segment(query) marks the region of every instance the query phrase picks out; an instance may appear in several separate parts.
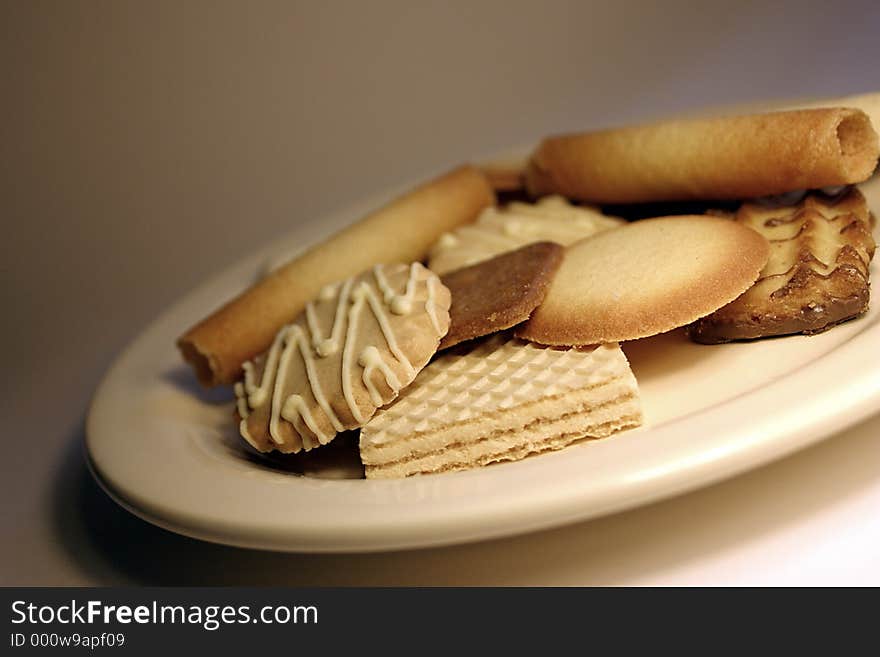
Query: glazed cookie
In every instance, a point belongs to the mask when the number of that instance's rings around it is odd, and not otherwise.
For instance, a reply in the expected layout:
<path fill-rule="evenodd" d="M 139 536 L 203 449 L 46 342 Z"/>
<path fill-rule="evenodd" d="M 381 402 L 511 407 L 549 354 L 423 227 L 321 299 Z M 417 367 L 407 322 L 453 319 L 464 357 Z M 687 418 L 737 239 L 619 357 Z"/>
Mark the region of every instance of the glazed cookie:
<path fill-rule="evenodd" d="M 461 226 L 454 231 L 444 234 L 431 248 L 428 266 L 439 275 L 489 259 L 497 255 L 537 241 L 551 241 L 565 246 L 594 234 L 624 224 L 623 220 L 602 214 L 598 209 L 587 206 L 574 206 L 560 196 L 549 196 L 534 204 L 515 202 L 501 208 L 489 207 L 480 214 L 475 223 Z"/>
<path fill-rule="evenodd" d="M 727 219 L 688 215 L 642 220 L 595 236 L 570 246 L 543 302 L 517 331 L 517 336 L 547 345 L 583 345 L 628 340 L 650 336 L 689 324 L 735 299 L 754 283 L 768 258 L 769 250 L 766 240 L 753 230 Z"/>
<path fill-rule="evenodd" d="M 863 195 L 852 187 L 835 196 L 814 192 L 795 205 L 778 207 L 753 203 L 744 204 L 735 214 L 735 221 L 756 230 L 770 242 L 771 255 L 757 282 L 737 299 L 690 326 L 689 335 L 694 341 L 708 344 L 796 333 L 813 334 L 860 315 L 867 310 L 869 298 L 869 267 L 875 247 L 871 232 L 871 217 Z"/>
<path fill-rule="evenodd" d="M 444 275 L 441 280 L 451 293 L 450 326 L 440 345 L 441 350 L 471 339 L 491 334 L 514 326 L 526 320 L 541 302 L 554 275 L 562 261 L 564 248 L 552 242 L 537 242 L 471 266 Z"/>
<path fill-rule="evenodd" d="M 341 283 L 325 287 L 294 322 L 281 329 L 268 352 L 243 365 L 244 380 L 235 385 L 241 434 L 258 451 L 300 452 L 328 443 L 338 432 L 363 426 L 378 408 L 393 400 L 401 389 L 408 385 L 431 358 L 449 325 L 450 293 L 437 276 L 416 262 L 411 265 L 379 265 Z"/>

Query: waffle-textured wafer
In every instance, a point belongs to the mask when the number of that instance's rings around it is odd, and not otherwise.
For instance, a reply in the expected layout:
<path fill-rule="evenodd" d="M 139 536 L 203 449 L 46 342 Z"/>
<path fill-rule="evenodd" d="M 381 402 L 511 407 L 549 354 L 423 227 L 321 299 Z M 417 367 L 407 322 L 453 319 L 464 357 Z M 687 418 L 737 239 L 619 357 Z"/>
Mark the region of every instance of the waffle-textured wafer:
<path fill-rule="evenodd" d="M 441 351 L 462 342 L 510 328 L 526 320 L 544 298 L 547 289 L 563 258 L 564 248 L 553 242 L 537 242 L 445 275 L 440 279 L 450 291 L 452 298 L 449 330 L 440 343 Z"/>
<path fill-rule="evenodd" d="M 869 266 L 875 247 L 871 232 L 871 216 L 863 196 L 857 189 L 851 187 L 835 197 L 813 192 L 794 206 L 777 207 L 752 203 L 745 204 L 735 213 L 735 221 L 762 234 L 770 244 L 771 254 L 756 283 L 737 299 L 690 326 L 689 333 L 693 340 L 703 343 L 715 343 L 797 333 L 814 334 L 866 312 L 869 299 Z"/>
<path fill-rule="evenodd" d="M 561 448 L 580 440 L 601 438 L 642 423 L 642 412 L 635 378 L 621 349 L 614 343 L 584 350 L 543 348 L 500 333 L 466 351 L 454 350 L 432 362 L 392 405 L 379 411 L 361 430 L 360 450 L 367 478 L 394 478 L 412 475 L 465 469 L 505 460 L 517 460 L 534 453 Z"/>
<path fill-rule="evenodd" d="M 295 321 L 280 330 L 268 352 L 244 365 L 244 381 L 235 384 L 241 435 L 257 450 L 294 453 L 328 443 L 340 432 L 362 426 L 379 407 L 393 400 L 401 389 L 409 384 L 436 351 L 440 340 L 448 328 L 450 295 L 437 276 L 418 263 L 410 265 L 377 266 L 357 276 L 326 287 Z"/>
<path fill-rule="evenodd" d="M 537 241 L 551 241 L 565 246 L 594 234 L 624 224 L 623 220 L 602 214 L 598 209 L 588 206 L 574 206 L 560 196 L 548 196 L 534 204 L 519 202 L 513 202 L 501 208 L 495 207 L 486 208 L 473 224 L 467 224 L 443 235 L 430 250 L 428 266 L 439 275 L 489 259 L 497 255 Z"/>

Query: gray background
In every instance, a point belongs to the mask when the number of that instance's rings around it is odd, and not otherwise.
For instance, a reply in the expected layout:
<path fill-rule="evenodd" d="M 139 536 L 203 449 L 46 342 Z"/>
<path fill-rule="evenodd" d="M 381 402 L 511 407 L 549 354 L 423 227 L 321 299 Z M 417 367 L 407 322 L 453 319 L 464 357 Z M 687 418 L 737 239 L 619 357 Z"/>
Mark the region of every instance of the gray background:
<path fill-rule="evenodd" d="M 559 130 L 614 124 L 707 106 L 769 98 L 836 95 L 880 88 L 880 2 L 656 2 L 289 2 L 0 2 L 0 199 L 2 267 L 3 422 L 1 584 L 174 583 L 619 583 L 670 581 L 689 563 L 738 548 L 744 536 L 758 539 L 777 528 L 806 521 L 880 478 L 876 419 L 800 455 L 711 489 L 620 516 L 533 536 L 449 549 L 347 558 L 273 555 L 203 544 L 155 529 L 121 511 L 91 483 L 81 461 L 82 424 L 91 393 L 114 355 L 161 309 L 212 273 L 300 223 L 376 191 Z M 734 570 L 715 581 L 748 581 Z"/>

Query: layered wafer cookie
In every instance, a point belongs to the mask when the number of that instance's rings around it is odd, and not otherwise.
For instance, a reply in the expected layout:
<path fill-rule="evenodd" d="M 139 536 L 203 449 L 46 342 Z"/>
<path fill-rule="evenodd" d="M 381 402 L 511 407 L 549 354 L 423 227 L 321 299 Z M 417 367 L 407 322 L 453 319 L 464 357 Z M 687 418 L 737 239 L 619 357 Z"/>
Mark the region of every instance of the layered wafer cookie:
<path fill-rule="evenodd" d="M 431 247 L 428 265 L 432 271 L 442 274 L 475 264 L 534 242 L 549 241 L 565 246 L 595 234 L 624 224 L 622 219 L 602 214 L 598 209 L 590 206 L 575 206 L 560 196 L 548 196 L 535 203 L 514 202 L 502 207 L 491 206 L 482 211 L 476 221 L 446 233 Z"/>
<path fill-rule="evenodd" d="M 381 410 L 361 429 L 360 450 L 367 478 L 388 478 L 465 469 L 500 461 L 520 459 L 530 454 L 560 449 L 577 441 L 600 438 L 642 424 L 642 413 L 637 384 L 624 355 L 616 343 L 584 349 L 554 349 L 524 342 L 500 333 L 464 352 L 455 350 L 433 361 L 393 404 Z"/>
<path fill-rule="evenodd" d="M 867 310 L 869 298 L 869 266 L 875 247 L 871 232 L 871 217 L 863 195 L 853 187 L 834 197 L 812 192 L 796 205 L 779 207 L 766 204 L 746 203 L 735 213 L 735 221 L 762 234 L 770 244 L 770 258 L 762 270 L 756 283 L 738 298 L 690 326 L 689 333 L 693 340 L 702 343 L 715 343 L 797 333 L 811 334 L 823 331 L 841 322 L 859 316 Z"/>

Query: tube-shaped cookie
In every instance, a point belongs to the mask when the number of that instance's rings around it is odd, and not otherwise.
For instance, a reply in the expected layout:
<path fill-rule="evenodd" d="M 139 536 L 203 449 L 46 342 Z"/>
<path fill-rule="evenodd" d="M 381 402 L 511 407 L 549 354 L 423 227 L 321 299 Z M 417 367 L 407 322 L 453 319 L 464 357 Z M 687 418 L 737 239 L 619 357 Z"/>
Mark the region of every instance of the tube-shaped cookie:
<path fill-rule="evenodd" d="M 738 199 L 778 194 L 790 191 L 858 183 L 870 177 L 877 164 L 880 144 L 868 116 L 862 110 L 840 107 L 705 119 L 668 121 L 650 125 L 552 137 L 543 141 L 532 155 L 526 170 L 526 186 L 533 196 L 556 193 L 575 199 L 599 203 L 624 203 L 701 199 Z"/>
<path fill-rule="evenodd" d="M 880 133 L 880 92 L 872 92 L 861 94 L 853 95 L 842 97 L 828 98 L 816 101 L 808 101 L 777 108 L 785 110 L 792 109 L 808 109 L 834 107 L 841 107 L 856 108 L 865 112 L 869 117 L 872 123 L 874 130 Z"/>
<path fill-rule="evenodd" d="M 231 383 L 240 377 L 242 364 L 268 348 L 279 329 L 291 321 L 324 286 L 358 273 L 377 263 L 413 262 L 423 259 L 428 249 L 440 235 L 474 219 L 483 209 L 495 202 L 494 194 L 484 174 L 472 166 L 461 166 L 414 189 L 308 250 L 251 287 L 187 331 L 177 342 L 183 357 L 193 366 L 200 381 L 206 385 Z"/>

